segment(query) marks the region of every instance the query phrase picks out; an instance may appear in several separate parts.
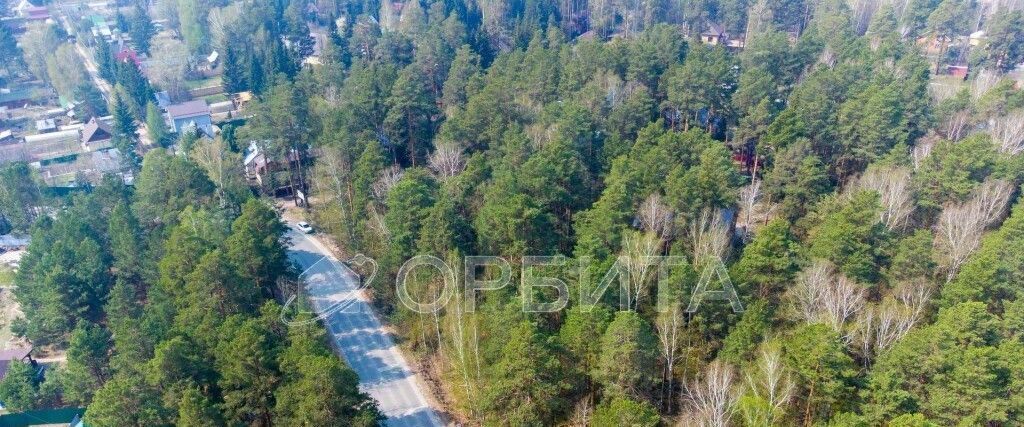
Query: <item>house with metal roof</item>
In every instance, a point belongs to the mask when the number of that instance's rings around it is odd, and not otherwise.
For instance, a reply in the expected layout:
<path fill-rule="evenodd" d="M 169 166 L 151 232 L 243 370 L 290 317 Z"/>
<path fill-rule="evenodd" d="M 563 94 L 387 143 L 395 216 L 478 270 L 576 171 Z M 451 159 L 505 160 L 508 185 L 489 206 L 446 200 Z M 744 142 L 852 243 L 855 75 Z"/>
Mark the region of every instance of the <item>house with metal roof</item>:
<path fill-rule="evenodd" d="M 112 147 L 112 141 L 113 131 L 110 125 L 103 121 L 93 117 L 82 129 L 81 142 L 83 150 L 87 152 L 106 149 Z"/>
<path fill-rule="evenodd" d="M 205 100 L 194 100 L 178 104 L 171 105 L 166 108 L 168 123 L 175 132 L 180 134 L 184 131 L 191 129 L 197 129 L 203 132 L 207 137 L 213 137 L 214 133 L 210 109 Z"/>

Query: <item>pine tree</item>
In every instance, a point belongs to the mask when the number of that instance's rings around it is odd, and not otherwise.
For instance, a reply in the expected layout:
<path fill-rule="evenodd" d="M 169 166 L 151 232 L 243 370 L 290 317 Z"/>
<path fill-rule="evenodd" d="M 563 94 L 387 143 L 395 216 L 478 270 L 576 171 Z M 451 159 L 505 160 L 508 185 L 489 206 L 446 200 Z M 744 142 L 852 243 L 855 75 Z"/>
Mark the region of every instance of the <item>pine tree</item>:
<path fill-rule="evenodd" d="M 190 386 L 181 393 L 181 399 L 178 405 L 178 412 L 177 425 L 195 427 L 214 427 L 224 425 L 221 414 L 214 405 L 214 403 L 195 386 Z"/>
<path fill-rule="evenodd" d="M 137 5 L 128 23 L 129 31 L 133 43 L 138 51 L 148 53 L 150 48 L 150 40 L 156 32 L 155 28 L 150 17 L 144 8 L 140 5 Z"/>
<path fill-rule="evenodd" d="M 108 220 L 108 229 L 109 241 L 115 274 L 118 278 L 137 285 L 143 278 L 145 271 L 142 237 L 142 231 L 137 220 L 127 204 L 121 202 L 111 210 Z"/>
<path fill-rule="evenodd" d="M 248 67 L 246 77 L 247 86 L 254 94 L 262 94 L 266 87 L 266 81 L 262 61 L 256 54 L 248 54 Z"/>
<path fill-rule="evenodd" d="M 6 224 L 15 231 L 23 233 L 29 231 L 37 215 L 37 209 L 41 204 L 43 195 L 31 168 L 25 162 L 15 162 L 0 167 L 0 215 Z"/>
<path fill-rule="evenodd" d="M 657 340 L 649 323 L 633 311 L 619 311 L 609 325 L 601 339 L 601 354 L 593 375 L 605 388 L 607 394 L 642 399 L 654 384 L 656 376 L 655 367 L 658 353 Z"/>
<path fill-rule="evenodd" d="M 67 357 L 66 370 L 62 379 L 65 383 L 65 392 L 64 397 L 70 401 L 85 404 L 91 401 L 95 392 L 110 378 L 111 374 L 108 364 L 111 337 L 110 332 L 101 326 L 84 321 L 79 324 L 71 335 Z"/>
<path fill-rule="evenodd" d="M 119 150 L 125 167 L 132 170 L 137 170 L 140 165 L 140 160 L 136 151 L 136 146 L 138 141 L 137 132 L 137 125 L 128 105 L 119 91 L 115 90 L 110 109 L 113 113 L 113 136 L 112 141 L 114 146 Z"/>
<path fill-rule="evenodd" d="M 167 141 L 168 134 L 167 127 L 164 117 L 159 108 L 153 101 L 146 104 L 146 115 L 145 120 L 147 132 L 152 143 L 158 146 L 163 146 Z"/>
<path fill-rule="evenodd" d="M 659 425 L 661 420 L 657 411 L 651 404 L 644 401 L 638 401 L 623 397 L 616 396 L 605 400 L 595 409 L 591 426 L 598 427 L 631 426 L 636 427 L 655 427 Z"/>
<path fill-rule="evenodd" d="M 247 89 L 243 66 L 237 53 L 232 43 L 229 43 L 225 50 L 222 62 L 223 66 L 222 81 L 226 93 L 236 93 L 241 92 Z"/>
<path fill-rule="evenodd" d="M 423 82 L 423 72 L 416 64 L 407 67 L 401 71 L 391 91 L 391 95 L 387 100 L 388 112 L 384 122 L 388 135 L 396 146 L 404 143 L 406 147 L 404 155 L 405 163 L 414 166 L 421 164 L 430 147 L 430 142 L 433 132 L 432 120 L 436 110 L 436 105 Z"/>
<path fill-rule="evenodd" d="M 91 118 L 97 118 L 105 116 L 109 114 L 107 104 L 101 93 L 92 82 L 86 82 L 81 84 L 76 88 L 74 96 L 76 100 L 81 102 L 77 107 L 82 120 L 86 121 Z"/>
<path fill-rule="evenodd" d="M 37 397 L 38 387 L 35 380 L 36 373 L 36 369 L 29 364 L 21 361 L 11 361 L 8 366 L 8 370 L 4 378 L 0 382 L 0 398 L 4 403 L 5 408 L 9 408 L 8 410 L 17 412 L 33 410 L 38 406 Z"/>
<path fill-rule="evenodd" d="M 146 78 L 141 72 L 136 64 L 128 59 L 124 61 L 116 62 L 116 76 L 117 86 L 122 87 L 127 99 L 121 99 L 129 104 L 131 113 L 134 117 L 140 121 L 145 119 L 145 107 L 147 103 L 155 99 L 152 90 Z"/>
<path fill-rule="evenodd" d="M 563 404 L 560 397 L 567 387 L 560 364 L 549 344 L 533 324 L 526 320 L 509 326 L 508 339 L 501 342 L 497 361 L 487 367 L 487 388 L 483 397 L 482 405 L 485 410 L 485 420 L 490 424 L 529 425 L 543 425 L 553 423 L 555 415 Z"/>
<path fill-rule="evenodd" d="M 280 242 L 285 229 L 274 211 L 266 203 L 251 197 L 242 207 L 241 213 L 232 224 L 232 233 L 225 241 L 228 259 L 234 266 L 241 279 L 262 291 L 268 297 L 274 297 L 278 278 L 287 272 L 288 264 L 284 249 Z"/>
<path fill-rule="evenodd" d="M 103 426 L 134 426 L 170 424 L 170 415 L 167 410 L 160 402 L 160 395 L 152 387 L 148 386 L 140 376 L 127 374 L 116 376 L 105 384 L 96 394 L 92 402 L 88 407 L 85 422 L 90 425 Z"/>
<path fill-rule="evenodd" d="M 116 78 L 116 67 L 115 58 L 108 43 L 104 38 L 100 37 L 97 43 L 95 55 L 100 76 L 104 79 L 111 83 L 114 83 Z"/>
<path fill-rule="evenodd" d="M 281 380 L 274 355 L 277 354 L 276 341 L 265 326 L 257 319 L 251 319 L 238 324 L 234 322 L 226 324 L 219 335 L 215 353 L 215 365 L 220 374 L 217 384 L 223 394 L 224 404 L 222 408 L 229 423 L 252 423 L 258 420 L 266 422 L 270 419 L 273 408 L 273 394 Z"/>

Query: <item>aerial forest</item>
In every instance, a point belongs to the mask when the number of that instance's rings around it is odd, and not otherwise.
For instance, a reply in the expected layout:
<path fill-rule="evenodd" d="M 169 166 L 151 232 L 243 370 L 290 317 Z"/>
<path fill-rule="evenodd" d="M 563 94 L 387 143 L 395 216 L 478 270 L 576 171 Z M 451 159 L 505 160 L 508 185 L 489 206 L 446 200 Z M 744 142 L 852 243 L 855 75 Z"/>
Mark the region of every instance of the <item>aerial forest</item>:
<path fill-rule="evenodd" d="M 492 426 L 887 426 L 1018 425 L 1024 423 L 1024 95 L 1024 4 L 962 0 L 407 0 L 160 0 L 131 9 L 157 18 L 169 14 L 190 52 L 221 51 L 224 90 L 254 94 L 243 118 L 225 126 L 217 137 L 161 135 L 163 146 L 132 160 L 136 176 L 130 187 L 113 180 L 67 197 L 35 187 L 27 166 L 4 166 L 0 194 L 0 211 L 12 227 L 31 233 L 32 241 L 18 271 L 16 294 L 25 315 L 12 328 L 35 344 L 67 348 L 67 364 L 40 382 L 20 366 L 0 382 L 0 399 L 8 407 L 82 406 L 89 426 L 220 425 L 376 425 L 384 420 L 350 368 L 330 350 L 322 325 L 291 327 L 279 321 L 286 292 L 301 288 L 268 187 L 288 187 L 308 220 L 347 257 L 365 253 L 379 265 L 368 296 L 453 423 Z M 133 120 L 145 124 L 153 89 L 121 63 L 103 66 L 117 89 L 110 110 L 133 138 Z M 287 166 L 250 192 L 239 163 L 249 146 Z M 437 270 L 418 269 L 398 295 L 399 269 L 417 254 L 437 257 L 455 270 L 455 293 Z M 580 297 L 615 267 L 623 274 L 592 303 Z M 704 285 L 731 288 L 739 300 L 692 300 Z M 509 274 L 508 286 L 464 293 L 465 280 L 494 280 Z M 401 302 L 405 295 L 424 302 L 447 298 L 437 310 L 417 312 Z M 565 259 L 525 275 L 524 262 L 534 255 Z M 566 284 L 565 300 L 550 287 L 524 285 L 542 275 Z M 501 256 L 511 271 L 495 263 L 466 266 L 467 256 Z M 523 308 L 526 301 L 557 303 L 561 309 L 535 313 Z M 647 257 L 683 259 L 665 267 L 635 261 Z M 331 29 L 313 42 L 310 26 Z M 986 38 L 975 44 L 967 36 L 981 29 Z M 966 64 L 966 75 L 951 75 L 955 64 Z"/>

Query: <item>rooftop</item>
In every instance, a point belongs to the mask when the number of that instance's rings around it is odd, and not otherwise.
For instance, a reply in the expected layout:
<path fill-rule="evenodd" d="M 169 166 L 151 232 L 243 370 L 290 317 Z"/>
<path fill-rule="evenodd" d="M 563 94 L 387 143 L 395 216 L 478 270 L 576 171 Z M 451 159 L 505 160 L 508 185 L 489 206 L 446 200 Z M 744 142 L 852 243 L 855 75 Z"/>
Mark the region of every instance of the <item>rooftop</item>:
<path fill-rule="evenodd" d="M 25 248 L 30 242 L 30 238 L 26 236 L 18 236 L 10 234 L 0 235 L 0 248 L 8 249 L 13 248 Z M 19 359 L 28 354 L 31 350 L 31 348 L 22 348 L 18 349 L 6 350 L 0 351 L 0 360 L 8 360 L 12 356 L 18 356 Z"/>
<path fill-rule="evenodd" d="M 112 129 L 108 124 L 93 117 L 82 129 L 82 142 L 85 143 L 110 139 L 113 133 Z"/>
<path fill-rule="evenodd" d="M 56 125 L 54 119 L 45 119 L 41 120 L 37 120 L 35 126 L 37 131 L 49 131 L 56 130 Z"/>
<path fill-rule="evenodd" d="M 204 100 L 195 100 L 168 106 L 166 110 L 168 114 L 172 119 L 204 115 L 209 115 L 210 113 L 209 107 Z"/>
<path fill-rule="evenodd" d="M 708 24 L 706 30 L 701 35 L 706 35 L 721 36 L 725 34 L 724 30 L 721 26 L 713 22 Z"/>
<path fill-rule="evenodd" d="M 5 377 L 11 361 L 19 361 L 28 357 L 32 350 L 32 347 L 25 347 L 21 348 L 18 348 L 0 351 L 0 378 Z"/>

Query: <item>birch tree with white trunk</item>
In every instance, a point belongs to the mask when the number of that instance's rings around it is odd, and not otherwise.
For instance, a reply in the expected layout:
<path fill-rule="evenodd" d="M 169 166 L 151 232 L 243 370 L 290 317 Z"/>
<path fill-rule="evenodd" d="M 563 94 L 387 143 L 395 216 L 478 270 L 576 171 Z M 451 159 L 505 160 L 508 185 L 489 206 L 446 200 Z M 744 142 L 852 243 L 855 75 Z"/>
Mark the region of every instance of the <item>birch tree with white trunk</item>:
<path fill-rule="evenodd" d="M 670 240 L 673 229 L 673 213 L 669 207 L 663 202 L 660 194 L 656 193 L 652 193 L 641 204 L 637 212 L 637 216 L 641 229 L 649 232 L 653 232 L 663 239 Z"/>
<path fill-rule="evenodd" d="M 382 203 L 386 201 L 388 193 L 401 179 L 404 173 L 404 172 L 398 165 L 393 165 L 381 171 L 381 172 L 378 178 L 372 186 L 372 191 L 375 198 Z"/>
<path fill-rule="evenodd" d="M 991 135 L 998 146 L 1000 152 L 1010 155 L 1016 155 L 1024 151 L 1024 110 L 1019 110 L 1002 117 L 990 119 L 989 124 L 989 128 Z"/>
<path fill-rule="evenodd" d="M 902 230 L 908 225 L 908 221 L 915 208 L 914 197 L 911 187 L 911 174 L 909 170 L 899 167 L 882 167 L 870 169 L 862 175 L 858 181 L 859 188 L 877 192 L 880 196 L 879 200 L 883 209 L 879 212 L 879 222 L 891 231 Z"/>
<path fill-rule="evenodd" d="M 997 72 L 984 69 L 978 72 L 977 76 L 971 85 L 971 97 L 972 101 L 976 102 L 998 84 L 1000 77 Z"/>
<path fill-rule="evenodd" d="M 912 330 L 922 319 L 930 299 L 932 291 L 931 285 L 924 279 L 899 284 L 892 295 L 885 297 L 881 303 L 867 308 L 861 312 L 856 321 L 854 336 L 855 348 L 867 365 L 873 357 L 890 348 Z"/>
<path fill-rule="evenodd" d="M 935 228 L 936 232 L 935 245 L 947 274 L 946 281 L 951 281 L 964 263 L 980 244 L 981 237 L 986 228 L 997 224 L 1004 218 L 1009 199 L 1014 190 L 1012 184 L 1003 180 L 990 180 L 985 182 L 971 193 L 970 197 L 966 202 L 947 205 L 941 213 Z"/>
<path fill-rule="evenodd" d="M 743 417 L 746 425 L 756 426 L 763 425 L 778 425 L 785 416 L 786 409 L 792 399 L 796 385 L 781 359 L 781 353 L 776 346 L 766 345 L 760 351 L 757 363 L 753 368 L 753 373 L 746 374 L 746 393 L 753 396 L 763 403 L 763 405 L 750 408 L 744 408 Z"/>
<path fill-rule="evenodd" d="M 825 323 L 841 334 L 845 334 L 845 324 L 862 310 L 865 304 L 865 292 L 863 286 L 836 272 L 833 266 L 826 261 L 816 260 L 814 264 L 799 274 L 797 281 L 792 291 L 792 298 L 798 314 L 801 318 L 809 323 Z"/>
<path fill-rule="evenodd" d="M 942 129 L 947 139 L 956 142 L 961 140 L 968 133 L 972 120 L 972 116 L 969 110 L 963 110 L 952 113 L 942 124 Z"/>
<path fill-rule="evenodd" d="M 738 388 L 735 383 L 735 376 L 733 368 L 719 361 L 714 361 L 706 368 L 702 379 L 691 383 L 686 386 L 686 392 L 685 401 L 687 410 L 684 416 L 684 423 L 688 425 L 696 425 L 710 427 L 725 427 L 731 425 L 731 420 L 736 410 L 739 397 Z"/>
<path fill-rule="evenodd" d="M 668 406 L 666 410 L 672 412 L 674 371 L 677 363 L 685 356 L 685 350 L 682 346 L 683 329 L 685 328 L 685 322 L 683 308 L 680 302 L 674 301 L 670 308 L 664 312 L 658 314 L 655 322 L 655 326 L 659 341 L 659 345 L 663 366 L 662 378 L 663 382 L 662 391 L 662 399 Z"/>
<path fill-rule="evenodd" d="M 622 254 L 619 261 L 626 270 L 629 284 L 627 296 L 628 300 L 627 306 L 632 310 L 637 311 L 641 301 L 647 294 L 651 282 L 657 271 L 657 261 L 655 257 L 660 253 L 663 240 L 653 232 L 631 231 L 624 235 L 622 246 Z"/>
<path fill-rule="evenodd" d="M 428 165 L 435 173 L 439 177 L 443 180 L 456 176 L 461 173 L 465 166 L 462 150 L 455 143 L 441 143 L 428 158 Z"/>
<path fill-rule="evenodd" d="M 711 260 L 719 260 L 724 259 L 729 246 L 729 232 L 719 213 L 711 210 L 706 210 L 690 224 L 690 235 L 693 254 L 694 267 L 699 271 Z"/>

